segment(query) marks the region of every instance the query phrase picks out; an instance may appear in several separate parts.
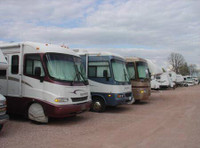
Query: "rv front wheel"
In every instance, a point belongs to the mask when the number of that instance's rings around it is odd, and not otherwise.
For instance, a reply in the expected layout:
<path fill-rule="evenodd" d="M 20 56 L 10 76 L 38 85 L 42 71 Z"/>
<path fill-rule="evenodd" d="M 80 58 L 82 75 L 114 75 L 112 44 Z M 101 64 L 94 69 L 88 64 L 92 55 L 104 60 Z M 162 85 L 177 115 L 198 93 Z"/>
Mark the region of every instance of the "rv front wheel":
<path fill-rule="evenodd" d="M 34 104 L 31 104 L 28 110 L 28 118 L 31 120 L 42 123 L 48 123 L 48 118 L 45 114 L 43 108 L 40 104 L 36 103 L 32 103 Z"/>
<path fill-rule="evenodd" d="M 106 106 L 105 107 L 105 103 L 103 99 L 99 98 L 95 98 L 94 100 L 93 98 L 91 110 L 97 112 L 103 112 L 104 111 Z"/>

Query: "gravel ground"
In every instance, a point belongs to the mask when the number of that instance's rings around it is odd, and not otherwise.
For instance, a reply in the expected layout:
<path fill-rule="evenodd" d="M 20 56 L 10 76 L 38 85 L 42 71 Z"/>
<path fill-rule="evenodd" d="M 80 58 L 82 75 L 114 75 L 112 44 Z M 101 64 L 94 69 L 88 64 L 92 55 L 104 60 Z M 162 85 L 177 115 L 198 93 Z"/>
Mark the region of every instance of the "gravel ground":
<path fill-rule="evenodd" d="M 0 148 L 60 148 L 64 147 L 75 148 L 79 147 L 84 148 L 97 148 L 101 147 L 108 148 L 166 148 L 199 148 L 200 146 L 200 86 L 192 86 L 194 87 L 182 88 L 178 88 L 174 90 L 153 91 L 150 100 L 132 105 L 125 105 L 114 108 L 109 108 L 103 113 L 97 113 L 89 112 L 81 114 L 76 117 L 63 119 L 52 119 L 49 124 L 45 125 L 41 124 L 36 124 L 21 117 L 11 117 L 11 119 L 5 126 L 3 130 L 0 134 Z"/>

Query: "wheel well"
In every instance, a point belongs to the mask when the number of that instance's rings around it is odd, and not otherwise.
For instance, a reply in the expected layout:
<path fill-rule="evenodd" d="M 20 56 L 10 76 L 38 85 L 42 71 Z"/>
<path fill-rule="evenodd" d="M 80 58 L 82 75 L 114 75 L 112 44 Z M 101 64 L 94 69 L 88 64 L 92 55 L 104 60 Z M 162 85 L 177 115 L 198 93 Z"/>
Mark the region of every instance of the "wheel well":
<path fill-rule="evenodd" d="M 92 95 L 92 100 L 99 99 L 103 100 L 106 104 L 105 98 L 103 96 L 97 95 Z"/>
<path fill-rule="evenodd" d="M 28 104 L 25 111 L 25 117 L 29 118 L 28 117 L 28 111 L 30 106 L 34 103 L 40 104 L 42 107 L 44 111 L 45 116 L 46 115 L 44 107 L 42 104 L 36 101 L 33 101 L 29 103 Z"/>

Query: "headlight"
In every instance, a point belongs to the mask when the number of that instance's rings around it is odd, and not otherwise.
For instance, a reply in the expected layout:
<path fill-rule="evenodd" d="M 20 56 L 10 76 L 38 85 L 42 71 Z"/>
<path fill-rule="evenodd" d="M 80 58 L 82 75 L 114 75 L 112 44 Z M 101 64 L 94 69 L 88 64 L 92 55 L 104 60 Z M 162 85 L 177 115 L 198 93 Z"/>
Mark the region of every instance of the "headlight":
<path fill-rule="evenodd" d="M 53 101 L 58 102 L 68 102 L 70 100 L 67 98 L 57 98 Z"/>

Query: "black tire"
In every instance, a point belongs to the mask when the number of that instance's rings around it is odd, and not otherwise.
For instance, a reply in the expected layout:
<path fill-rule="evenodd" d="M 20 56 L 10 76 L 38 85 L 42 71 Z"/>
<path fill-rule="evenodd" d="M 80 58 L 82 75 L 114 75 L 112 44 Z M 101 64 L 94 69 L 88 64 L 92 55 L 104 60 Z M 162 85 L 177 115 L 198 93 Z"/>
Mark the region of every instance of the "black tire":
<path fill-rule="evenodd" d="M 2 130 L 3 126 L 4 125 L 0 124 L 0 132 Z"/>
<path fill-rule="evenodd" d="M 95 98 L 92 100 L 91 111 L 97 112 L 101 112 L 105 111 L 106 105 L 105 106 L 105 101 L 101 98 Z"/>

